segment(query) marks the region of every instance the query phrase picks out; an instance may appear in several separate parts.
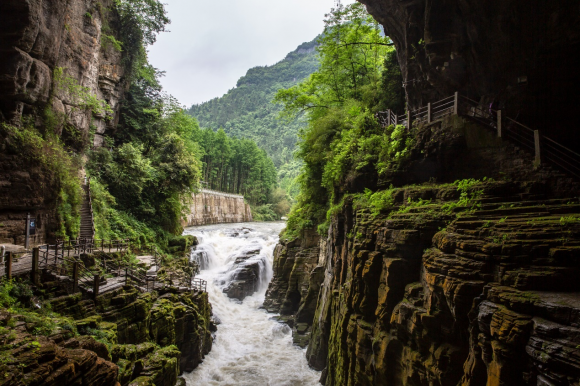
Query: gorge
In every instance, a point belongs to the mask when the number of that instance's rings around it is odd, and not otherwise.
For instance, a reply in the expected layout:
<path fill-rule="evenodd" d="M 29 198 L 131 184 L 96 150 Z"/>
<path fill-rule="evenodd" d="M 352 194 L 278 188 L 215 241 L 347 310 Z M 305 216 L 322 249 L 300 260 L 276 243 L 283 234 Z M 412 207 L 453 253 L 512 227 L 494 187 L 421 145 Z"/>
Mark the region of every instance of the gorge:
<path fill-rule="evenodd" d="M 3 0 L 0 6 L 0 240 L 3 244 L 0 271 L 0 385 L 143 386 L 245 385 L 406 386 L 580 386 L 580 142 L 577 113 L 580 55 L 580 8 L 577 1 L 367 0 L 336 4 L 325 17 L 323 33 L 273 65 L 251 68 L 225 96 L 186 108 L 161 88 L 163 72 L 149 63 L 148 50 L 169 23 L 169 15 L 160 0 Z M 201 13 L 195 16 L 218 22 L 221 16 Z"/>

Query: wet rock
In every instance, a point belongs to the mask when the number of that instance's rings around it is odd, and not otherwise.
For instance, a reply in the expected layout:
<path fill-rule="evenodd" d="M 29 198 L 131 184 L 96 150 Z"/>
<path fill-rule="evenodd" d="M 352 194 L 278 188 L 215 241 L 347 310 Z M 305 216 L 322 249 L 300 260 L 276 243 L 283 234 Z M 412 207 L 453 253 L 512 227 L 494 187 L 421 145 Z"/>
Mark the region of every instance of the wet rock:
<path fill-rule="evenodd" d="M 251 295 L 258 290 L 263 279 L 265 261 L 259 255 L 262 247 L 256 246 L 245 250 L 239 253 L 235 258 L 232 268 L 229 270 L 226 285 L 222 290 L 227 296 L 241 301 L 247 296 Z"/>

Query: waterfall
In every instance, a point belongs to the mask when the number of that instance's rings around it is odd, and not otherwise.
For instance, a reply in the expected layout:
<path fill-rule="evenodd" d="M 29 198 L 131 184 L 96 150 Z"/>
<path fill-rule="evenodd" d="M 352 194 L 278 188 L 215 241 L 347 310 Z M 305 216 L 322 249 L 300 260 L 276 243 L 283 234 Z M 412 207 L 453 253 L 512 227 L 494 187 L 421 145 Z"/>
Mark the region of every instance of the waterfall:
<path fill-rule="evenodd" d="M 270 385 L 275 386 L 294 385 L 317 386 L 320 373 L 309 368 L 305 358 L 305 350 L 293 345 L 290 327 L 274 320 L 273 315 L 261 308 L 268 284 L 272 277 L 273 250 L 278 241 L 278 235 L 285 224 L 281 222 L 269 223 L 249 223 L 212 225 L 187 228 L 184 233 L 197 236 L 200 243 L 191 254 L 191 259 L 200 264 L 200 277 L 208 281 L 208 292 L 214 315 L 221 322 L 218 326 L 212 350 L 197 369 L 184 375 L 188 385 Z M 247 290 L 252 291 L 239 299 L 230 297 Z"/>

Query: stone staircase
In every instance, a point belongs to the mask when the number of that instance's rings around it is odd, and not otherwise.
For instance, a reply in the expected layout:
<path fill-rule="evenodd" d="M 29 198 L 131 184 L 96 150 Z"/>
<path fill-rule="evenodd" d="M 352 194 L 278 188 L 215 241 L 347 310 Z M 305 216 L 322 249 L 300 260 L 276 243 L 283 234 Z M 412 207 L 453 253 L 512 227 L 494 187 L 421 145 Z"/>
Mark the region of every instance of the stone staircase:
<path fill-rule="evenodd" d="M 83 239 L 94 239 L 94 230 L 93 219 L 92 206 L 90 194 L 90 187 L 88 179 L 87 182 L 82 186 L 83 190 L 83 200 L 80 213 L 81 218 L 79 238 Z"/>

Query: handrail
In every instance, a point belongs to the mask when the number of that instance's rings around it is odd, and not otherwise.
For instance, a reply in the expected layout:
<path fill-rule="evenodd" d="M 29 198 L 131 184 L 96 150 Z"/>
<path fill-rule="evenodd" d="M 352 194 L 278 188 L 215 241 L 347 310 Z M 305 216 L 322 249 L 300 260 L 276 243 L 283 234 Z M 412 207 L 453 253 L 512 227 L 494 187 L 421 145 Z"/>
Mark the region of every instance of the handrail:
<path fill-rule="evenodd" d="M 89 175 L 87 186 L 87 191 L 89 202 L 89 206 L 91 217 L 92 232 L 92 236 L 94 237 L 96 233 L 95 229 L 94 218 L 93 210 L 92 205 L 92 200 L 90 190 L 90 184 L 91 178 Z"/>
<path fill-rule="evenodd" d="M 218 191 L 210 189 L 202 188 L 201 190 L 200 188 L 200 193 L 205 193 L 228 197 L 235 198 L 244 198 L 244 196 L 242 195 L 230 193 Z"/>
<path fill-rule="evenodd" d="M 147 270 L 138 266 L 132 266 L 123 261 L 119 261 L 102 250 L 101 257 L 94 259 L 94 265 L 88 267 L 80 258 L 80 254 L 65 255 L 66 246 L 67 242 L 71 246 L 75 240 L 65 242 L 59 242 L 53 245 L 43 245 L 39 247 L 38 268 L 58 276 L 65 276 L 69 278 L 69 286 L 72 278 L 73 293 L 77 289 L 90 293 L 96 297 L 99 293 L 99 287 L 106 274 L 124 280 L 126 285 L 130 281 L 135 282 L 142 290 L 151 291 L 156 289 L 157 274 L 149 275 Z M 197 270 L 192 266 L 191 276 L 180 279 L 181 285 L 189 290 L 202 291 L 207 292 L 207 281 L 195 277 Z M 155 245 L 147 246 L 151 251 L 155 265 L 159 266 L 158 252 Z M 31 259 L 30 271 L 34 263 L 34 259 Z"/>
<path fill-rule="evenodd" d="M 385 128 L 392 124 L 405 125 L 409 130 L 414 125 L 441 119 L 446 116 L 456 114 L 464 114 L 497 131 L 498 138 L 505 137 L 513 142 L 530 150 L 535 153 L 535 163 L 540 164 L 544 159 L 562 170 L 575 177 L 580 179 L 580 154 L 549 138 L 541 135 L 539 130 L 535 130 L 509 117 L 503 115 L 501 110 L 494 110 L 491 106 L 487 107 L 468 97 L 455 92 L 455 94 L 412 110 L 403 115 L 394 115 L 391 110 L 381 111 L 375 115 L 381 127 Z M 467 110 L 464 106 L 460 101 L 467 102 Z"/>

